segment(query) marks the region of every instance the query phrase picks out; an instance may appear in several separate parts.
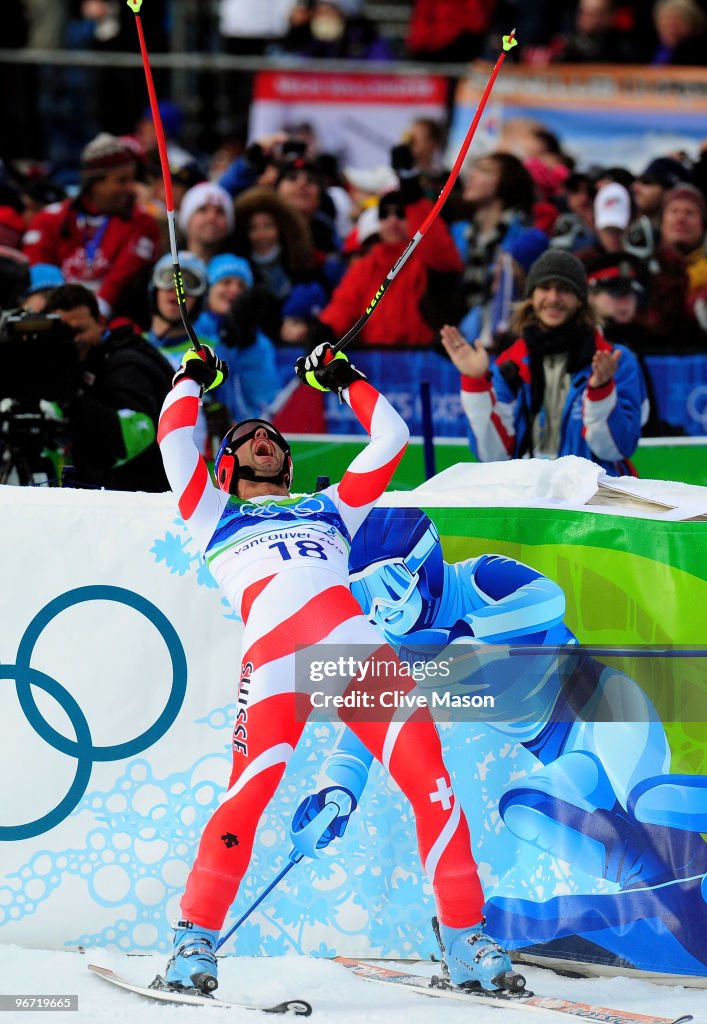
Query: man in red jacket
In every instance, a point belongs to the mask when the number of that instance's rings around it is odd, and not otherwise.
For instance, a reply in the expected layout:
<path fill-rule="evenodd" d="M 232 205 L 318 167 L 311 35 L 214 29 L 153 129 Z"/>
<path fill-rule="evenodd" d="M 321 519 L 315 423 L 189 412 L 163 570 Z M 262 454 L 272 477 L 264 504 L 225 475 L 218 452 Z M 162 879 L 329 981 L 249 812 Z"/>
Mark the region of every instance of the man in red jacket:
<path fill-rule="evenodd" d="M 431 201 L 422 197 L 406 205 L 403 191 L 389 192 L 381 198 L 378 211 L 380 240 L 368 254 L 355 261 L 345 274 L 319 319 L 338 339 L 358 320 L 366 304 L 375 296 L 377 290 L 432 207 Z M 375 315 L 368 320 L 359 337 L 359 343 L 374 345 L 431 345 L 437 333 L 423 317 L 420 306 L 428 286 L 428 270 L 461 274 L 462 266 L 461 259 L 444 222 L 439 217 L 430 226 L 415 253 L 395 281 L 395 297 L 381 304 Z"/>
<path fill-rule="evenodd" d="M 108 316 L 117 311 L 131 315 L 125 288 L 130 284 L 135 288 L 142 275 L 146 277 L 155 260 L 159 243 L 159 229 L 155 219 L 135 203 L 134 187 L 136 168 L 135 151 L 122 140 L 103 132 L 86 146 L 81 157 L 81 191 L 77 198 L 50 205 L 33 216 L 24 237 L 23 249 L 32 264 L 47 263 L 60 267 L 67 282 L 82 284 L 95 293 L 102 315 Z"/>

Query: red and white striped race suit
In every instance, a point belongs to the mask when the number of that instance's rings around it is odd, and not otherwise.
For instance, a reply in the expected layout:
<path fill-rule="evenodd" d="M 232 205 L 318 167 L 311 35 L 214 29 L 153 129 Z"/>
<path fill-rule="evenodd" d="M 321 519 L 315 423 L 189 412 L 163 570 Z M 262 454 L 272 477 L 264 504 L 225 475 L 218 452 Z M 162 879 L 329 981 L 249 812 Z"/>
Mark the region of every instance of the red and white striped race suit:
<path fill-rule="evenodd" d="M 244 623 L 242 666 L 233 741 L 233 766 L 228 789 L 205 828 L 181 905 L 183 917 L 208 929 L 220 929 L 248 866 L 257 823 L 276 789 L 305 724 L 301 695 L 295 693 L 295 651 L 308 644 L 351 645 L 388 661 L 396 658 L 391 648 L 381 644 L 380 634 L 363 616 L 348 587 L 348 552 L 351 538 L 390 481 L 408 441 L 407 426 L 384 398 L 367 381 L 357 380 L 342 394 L 371 437 L 368 446 L 356 456 L 340 483 L 314 495 L 265 496 L 243 501 L 216 488 L 192 438 L 199 408 L 199 385 L 185 378 L 174 387 L 163 405 L 158 436 L 166 472 L 183 516 L 221 588 Z M 483 898 L 465 816 L 452 790 L 435 726 L 426 708 L 376 710 L 376 721 L 358 721 L 341 709 L 341 716 L 370 751 L 387 768 L 413 806 L 420 858 L 433 888 L 440 920 L 455 928 L 479 922 Z M 414 681 L 403 678 L 396 688 L 411 690 Z"/>

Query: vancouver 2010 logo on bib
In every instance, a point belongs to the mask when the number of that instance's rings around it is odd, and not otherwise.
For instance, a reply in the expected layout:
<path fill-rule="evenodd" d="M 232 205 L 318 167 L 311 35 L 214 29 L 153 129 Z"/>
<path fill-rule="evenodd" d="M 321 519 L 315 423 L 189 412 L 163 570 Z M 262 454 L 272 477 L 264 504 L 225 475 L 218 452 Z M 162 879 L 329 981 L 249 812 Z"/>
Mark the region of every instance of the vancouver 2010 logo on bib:
<path fill-rule="evenodd" d="M 244 515 L 255 517 L 272 518 L 295 518 L 318 515 L 325 510 L 325 504 L 320 498 L 309 496 L 294 505 L 280 504 L 276 502 L 268 502 L 260 504 L 246 502 L 239 506 L 239 512 Z"/>

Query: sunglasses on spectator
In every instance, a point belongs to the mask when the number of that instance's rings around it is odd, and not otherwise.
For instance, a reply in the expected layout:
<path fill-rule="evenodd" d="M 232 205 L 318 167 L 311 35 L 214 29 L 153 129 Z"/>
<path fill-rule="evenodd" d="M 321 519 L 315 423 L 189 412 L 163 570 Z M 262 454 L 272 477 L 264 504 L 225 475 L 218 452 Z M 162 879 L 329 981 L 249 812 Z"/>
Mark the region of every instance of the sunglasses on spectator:
<path fill-rule="evenodd" d="M 384 220 L 393 217 L 402 220 L 406 218 L 406 212 L 404 208 L 395 206 L 386 206 L 379 210 L 379 220 Z"/>

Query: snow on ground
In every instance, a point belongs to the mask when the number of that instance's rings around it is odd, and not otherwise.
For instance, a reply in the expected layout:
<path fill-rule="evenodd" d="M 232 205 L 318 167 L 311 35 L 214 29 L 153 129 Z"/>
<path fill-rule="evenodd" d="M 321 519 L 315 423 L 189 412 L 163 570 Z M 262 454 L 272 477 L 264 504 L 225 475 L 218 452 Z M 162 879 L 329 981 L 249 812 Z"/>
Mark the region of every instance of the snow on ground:
<path fill-rule="evenodd" d="M 435 1000 L 358 979 L 338 965 L 325 960 L 304 957 L 260 958 L 220 958 L 219 998 L 272 1004 L 291 998 L 304 998 L 312 1004 L 315 1024 L 430 1024 L 470 1024 L 518 1024 L 525 1020 L 559 1024 L 572 1019 L 551 1011 L 521 1013 L 508 1008 L 473 1004 L 473 1010 L 463 1004 Z M 0 993 L 78 995 L 79 1012 L 60 1014 L 70 1024 L 125 1020 L 133 1024 L 187 1022 L 203 1019 L 209 1024 L 253 1022 L 276 1019 L 237 1009 L 183 1007 L 157 1003 L 115 988 L 87 972 L 89 961 L 108 967 L 136 984 L 147 985 L 164 967 L 163 956 L 131 956 L 101 949 L 83 954 L 0 946 L 3 970 Z M 530 988 L 543 995 L 563 997 L 608 1007 L 668 1017 L 691 1013 L 697 1024 L 707 1024 L 707 991 L 657 985 L 637 979 L 571 979 L 559 977 L 546 970 L 524 969 Z M 26 1011 L 8 1018 L 28 1023 L 47 1020 L 46 1012 Z M 412 969 L 421 974 L 434 974 L 433 965 L 419 964 Z M 51 1018 L 55 1023 L 61 1011 L 53 1011 Z"/>

